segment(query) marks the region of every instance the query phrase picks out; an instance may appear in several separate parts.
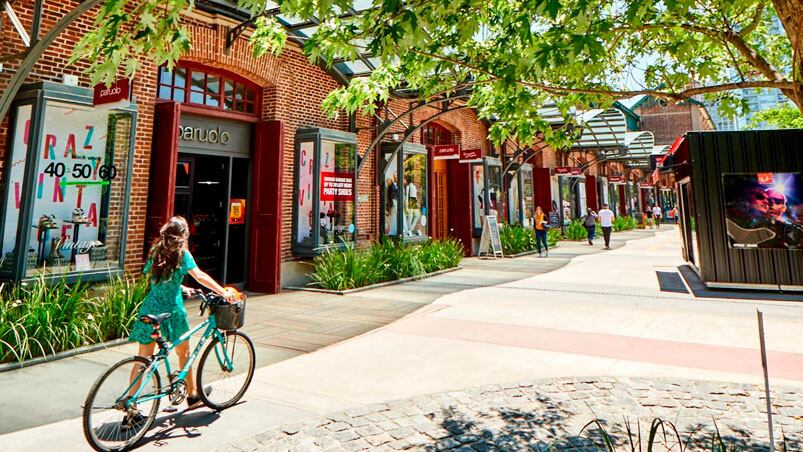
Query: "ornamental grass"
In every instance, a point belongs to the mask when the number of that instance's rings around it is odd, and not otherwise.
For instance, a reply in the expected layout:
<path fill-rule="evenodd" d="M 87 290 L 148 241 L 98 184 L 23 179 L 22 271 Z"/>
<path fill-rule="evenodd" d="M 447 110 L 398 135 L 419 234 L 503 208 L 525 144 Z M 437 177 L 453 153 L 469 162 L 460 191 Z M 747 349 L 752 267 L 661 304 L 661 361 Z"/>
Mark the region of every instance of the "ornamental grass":
<path fill-rule="evenodd" d="M 91 286 L 81 282 L 68 284 L 63 280 L 48 282 L 41 278 L 33 281 L 19 284 L 3 284 L 0 288 L 0 363 L 15 361 L 22 362 L 36 357 L 53 355 L 60 352 L 117 338 L 126 337 L 129 333 L 147 289 L 147 284 L 143 279 L 136 282 L 118 277 L 107 284 Z"/>
<path fill-rule="evenodd" d="M 422 244 L 405 244 L 386 238 L 364 249 L 359 249 L 349 246 L 342 250 L 330 250 L 314 259 L 310 285 L 328 290 L 346 290 L 425 274 L 458 266 L 463 258 L 463 247 L 456 239 L 440 240 L 431 240 Z"/>

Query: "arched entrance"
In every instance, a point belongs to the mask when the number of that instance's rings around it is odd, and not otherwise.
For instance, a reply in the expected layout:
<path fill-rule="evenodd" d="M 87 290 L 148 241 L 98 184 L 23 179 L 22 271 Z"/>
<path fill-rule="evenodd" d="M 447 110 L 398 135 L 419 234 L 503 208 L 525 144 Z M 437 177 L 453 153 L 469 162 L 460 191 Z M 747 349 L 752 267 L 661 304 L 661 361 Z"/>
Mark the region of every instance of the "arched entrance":
<path fill-rule="evenodd" d="M 440 239 L 446 238 L 449 234 L 449 189 L 448 160 L 432 160 L 431 190 L 432 227 L 430 232 L 433 238 Z M 436 122 L 431 122 L 422 129 L 422 145 L 431 146 L 449 144 L 457 144 L 456 134 L 444 126 Z"/>
<path fill-rule="evenodd" d="M 186 217 L 192 233 L 190 246 L 198 266 L 224 284 L 247 286 L 250 290 L 275 293 L 279 289 L 281 161 L 283 141 L 281 123 L 277 121 L 261 121 L 259 115 L 262 110 L 262 86 L 234 73 L 193 63 L 182 62 L 172 70 L 162 67 L 158 72 L 149 199 L 147 243 L 157 234 L 159 226 L 174 214 Z"/>

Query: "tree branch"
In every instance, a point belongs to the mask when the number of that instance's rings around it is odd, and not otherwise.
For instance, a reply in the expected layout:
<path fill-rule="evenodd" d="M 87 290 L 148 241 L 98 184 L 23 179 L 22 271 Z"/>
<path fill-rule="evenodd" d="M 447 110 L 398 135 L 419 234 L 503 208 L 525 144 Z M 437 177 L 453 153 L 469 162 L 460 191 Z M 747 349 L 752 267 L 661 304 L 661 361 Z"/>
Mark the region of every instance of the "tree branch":
<path fill-rule="evenodd" d="M 757 7 L 753 15 L 750 23 L 744 27 L 738 32 L 741 37 L 744 37 L 753 32 L 756 28 L 760 22 L 764 11 L 765 5 L 764 3 L 760 3 Z"/>
<path fill-rule="evenodd" d="M 697 95 L 747 88 L 762 88 L 795 89 L 795 82 L 783 80 L 769 80 L 745 81 L 691 88 L 679 92 L 648 89 L 638 90 L 615 90 L 596 88 L 575 88 L 559 87 L 521 80 L 516 80 L 517 84 L 557 95 L 574 94 L 582 94 L 599 95 L 615 97 L 630 97 L 638 95 L 649 95 L 661 98 L 667 98 L 679 101 L 686 100 Z M 500 80 L 499 76 L 478 66 L 468 64 L 451 58 L 414 49 L 407 49 L 422 56 L 436 59 L 458 65 L 487 76 L 494 80 Z"/>

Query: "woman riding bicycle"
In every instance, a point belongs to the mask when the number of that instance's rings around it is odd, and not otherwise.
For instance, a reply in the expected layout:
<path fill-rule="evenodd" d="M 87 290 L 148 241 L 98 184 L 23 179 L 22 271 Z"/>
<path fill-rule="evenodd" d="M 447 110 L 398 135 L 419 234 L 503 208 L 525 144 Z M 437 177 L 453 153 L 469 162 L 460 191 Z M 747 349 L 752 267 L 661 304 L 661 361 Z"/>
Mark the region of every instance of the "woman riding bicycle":
<path fill-rule="evenodd" d="M 183 217 L 175 216 L 161 227 L 159 237 L 150 250 L 149 257 L 143 271 L 150 279 L 150 289 L 143 303 L 137 318 L 151 314 L 156 315 L 169 312 L 171 316 L 160 323 L 161 333 L 165 340 L 172 343 L 178 340 L 180 336 L 189 331 L 189 324 L 186 311 L 183 305 L 182 292 L 190 290 L 182 286 L 183 279 L 189 273 L 197 282 L 224 297 L 228 301 L 234 301 L 235 293 L 225 289 L 206 273 L 199 269 L 187 247 L 189 235 L 188 224 Z M 155 343 L 151 335 L 154 326 L 138 321 L 134 327 L 129 340 L 139 343 L 138 356 L 147 357 L 153 355 Z M 195 408 L 200 402 L 191 368 L 186 379 L 188 408 Z M 182 369 L 189 358 L 189 340 L 175 346 Z"/>

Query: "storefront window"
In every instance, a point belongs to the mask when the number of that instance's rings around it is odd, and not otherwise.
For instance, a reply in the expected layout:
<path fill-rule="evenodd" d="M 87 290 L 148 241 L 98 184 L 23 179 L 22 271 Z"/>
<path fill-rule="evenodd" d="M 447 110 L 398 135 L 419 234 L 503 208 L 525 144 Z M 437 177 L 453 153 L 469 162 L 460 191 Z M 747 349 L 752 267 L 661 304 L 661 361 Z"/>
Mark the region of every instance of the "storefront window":
<path fill-rule="evenodd" d="M 510 179 L 510 185 L 508 189 L 508 220 L 511 225 L 515 225 L 521 223 L 521 200 L 519 183 L 518 172 Z"/>
<path fill-rule="evenodd" d="M 485 214 L 485 208 L 486 204 L 485 199 L 485 179 L 484 164 L 480 163 L 472 164 L 472 202 L 473 212 L 473 229 L 481 231 Z"/>
<path fill-rule="evenodd" d="M 502 170 L 501 163 L 498 159 L 490 157 L 484 157 L 481 163 L 476 163 L 472 164 L 472 175 L 473 215 L 474 235 L 477 236 L 481 233 L 485 216 L 488 215 L 495 215 L 498 220 L 501 206 L 499 204 L 503 199 L 503 192 Z"/>
<path fill-rule="evenodd" d="M 37 132 L 31 125 L 32 105 L 19 106 L 16 112 L 12 144 L 12 162 L 7 181 L 8 195 L 4 220 L 1 273 L 22 277 L 53 276 L 67 273 L 120 270 L 124 249 L 124 235 L 127 216 L 129 158 L 131 150 L 131 133 L 134 119 L 131 113 L 115 112 L 45 99 L 43 105 L 41 132 Z M 24 259 L 22 275 L 14 275 L 18 259 Z M 25 175 L 25 165 L 33 164 L 33 178 Z M 23 249 L 24 257 L 18 257 L 18 246 Z M 30 153 L 27 145 L 32 139 L 34 147 Z"/>
<path fill-rule="evenodd" d="M 532 228 L 534 224 L 534 183 L 532 166 L 528 164 L 523 164 L 519 172 L 519 175 L 523 217 L 524 222 L 524 226 Z"/>
<path fill-rule="evenodd" d="M 356 160 L 356 136 L 350 133 L 324 129 L 302 129 L 297 134 L 294 229 L 293 249 L 297 254 L 306 255 L 318 254 L 331 247 L 341 247 L 354 242 L 356 238 L 356 186 L 355 182 Z"/>
<path fill-rule="evenodd" d="M 428 237 L 429 226 L 428 219 L 428 158 L 426 148 L 422 146 L 408 143 L 401 144 L 400 148 L 398 143 L 385 143 L 382 148 L 382 158 L 380 164 L 381 185 L 382 192 L 381 201 L 382 225 L 384 234 L 390 236 L 401 236 L 408 240 L 423 239 Z M 402 167 L 401 180 L 397 170 Z"/>
<path fill-rule="evenodd" d="M 404 154 L 404 177 L 402 190 L 404 207 L 404 216 L 403 223 L 405 236 L 427 236 L 427 155 L 423 154 Z"/>
<path fill-rule="evenodd" d="M 330 141 L 323 141 L 320 165 L 320 188 L 321 188 L 319 209 L 320 215 L 320 245 L 327 245 L 337 243 L 349 243 L 354 241 L 354 195 L 355 145 L 351 143 L 337 143 Z"/>

